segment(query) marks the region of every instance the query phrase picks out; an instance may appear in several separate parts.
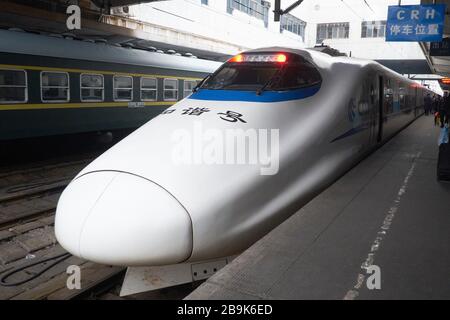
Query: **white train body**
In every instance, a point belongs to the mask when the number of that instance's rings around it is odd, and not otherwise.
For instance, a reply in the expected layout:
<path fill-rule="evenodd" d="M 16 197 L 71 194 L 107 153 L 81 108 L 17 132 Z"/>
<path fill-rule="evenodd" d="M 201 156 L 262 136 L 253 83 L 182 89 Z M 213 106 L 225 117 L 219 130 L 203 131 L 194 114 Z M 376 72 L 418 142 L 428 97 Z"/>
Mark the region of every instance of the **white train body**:
<path fill-rule="evenodd" d="M 332 57 L 315 51 L 280 48 L 268 48 L 246 52 L 244 56 L 285 53 L 289 58 L 300 57 L 313 65 L 320 75 L 321 83 L 294 91 L 300 96 L 294 99 L 290 91 L 262 91 L 259 95 L 254 91 L 200 89 L 162 114 L 153 119 L 99 157 L 79 173 L 66 189 L 59 200 L 55 222 L 57 239 L 63 247 L 73 254 L 98 263 L 129 266 L 166 265 L 204 260 L 233 255 L 245 249 L 292 214 L 320 191 L 340 176 L 371 150 L 416 118 L 423 101 L 423 88 L 374 62 L 340 57 Z M 229 129 L 258 130 L 279 130 L 279 160 L 277 174 L 261 175 L 261 164 L 180 164 L 174 162 L 174 136 L 178 132 L 190 133 L 194 137 L 199 127 L 225 133 Z M 243 121 L 223 121 L 227 111 L 239 113 Z M 210 110 L 198 115 L 185 113 L 188 108 L 206 108 Z M 232 152 L 229 146 L 225 146 L 225 152 Z"/>

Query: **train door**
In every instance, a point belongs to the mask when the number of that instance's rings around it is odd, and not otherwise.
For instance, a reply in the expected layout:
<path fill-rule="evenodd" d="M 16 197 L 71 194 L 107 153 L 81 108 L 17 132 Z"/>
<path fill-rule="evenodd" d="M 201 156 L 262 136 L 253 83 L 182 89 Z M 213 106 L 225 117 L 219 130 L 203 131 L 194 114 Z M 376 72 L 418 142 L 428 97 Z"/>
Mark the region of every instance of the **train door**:
<path fill-rule="evenodd" d="M 376 142 L 379 143 L 382 141 L 383 135 L 383 124 L 384 96 L 384 81 L 383 76 L 379 76 L 378 79 L 378 103 L 377 110 L 378 108 L 377 116 L 378 114 L 377 134 L 377 138 Z"/>
<path fill-rule="evenodd" d="M 418 100 L 419 90 L 417 86 L 415 87 L 414 104 L 414 117 L 415 119 L 418 115 L 418 104 L 419 98 Z"/>
<path fill-rule="evenodd" d="M 423 95 L 422 89 L 418 87 L 416 87 L 416 91 L 415 108 L 415 118 L 417 118 L 421 113 L 421 109 L 422 105 L 421 98 Z"/>
<path fill-rule="evenodd" d="M 370 145 L 374 145 L 380 141 L 380 131 L 382 122 L 380 116 L 380 106 L 382 102 L 380 91 L 381 93 L 383 88 L 380 82 L 380 78 L 376 74 L 372 74 L 369 81 L 369 109 L 371 110 L 370 115 L 370 132 L 371 130 L 370 137 Z"/>

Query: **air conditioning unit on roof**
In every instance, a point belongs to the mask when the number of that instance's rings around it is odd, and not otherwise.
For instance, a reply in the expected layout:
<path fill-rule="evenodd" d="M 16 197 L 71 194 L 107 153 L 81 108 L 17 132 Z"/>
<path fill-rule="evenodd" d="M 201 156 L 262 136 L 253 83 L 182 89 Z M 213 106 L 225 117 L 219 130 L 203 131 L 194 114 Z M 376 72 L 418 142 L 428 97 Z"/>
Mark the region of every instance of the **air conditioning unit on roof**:
<path fill-rule="evenodd" d="M 113 15 L 124 16 L 128 17 L 130 15 L 129 12 L 129 7 L 127 6 L 123 6 L 121 7 L 117 7 L 111 8 L 111 12 Z"/>

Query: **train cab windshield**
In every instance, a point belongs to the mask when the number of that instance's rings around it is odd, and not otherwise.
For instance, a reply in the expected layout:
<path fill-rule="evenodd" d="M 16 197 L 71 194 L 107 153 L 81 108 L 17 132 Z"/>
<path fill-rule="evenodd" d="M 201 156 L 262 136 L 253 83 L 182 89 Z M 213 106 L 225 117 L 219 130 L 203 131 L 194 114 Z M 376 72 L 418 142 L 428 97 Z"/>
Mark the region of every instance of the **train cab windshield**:
<path fill-rule="evenodd" d="M 293 90 L 318 85 L 321 81 L 321 77 L 316 67 L 298 55 L 279 53 L 277 54 L 241 54 L 232 58 L 226 63 L 216 72 L 204 81 L 199 87 L 203 89 L 222 90 L 229 90 L 260 91 L 264 90 L 273 91 L 280 91 Z"/>

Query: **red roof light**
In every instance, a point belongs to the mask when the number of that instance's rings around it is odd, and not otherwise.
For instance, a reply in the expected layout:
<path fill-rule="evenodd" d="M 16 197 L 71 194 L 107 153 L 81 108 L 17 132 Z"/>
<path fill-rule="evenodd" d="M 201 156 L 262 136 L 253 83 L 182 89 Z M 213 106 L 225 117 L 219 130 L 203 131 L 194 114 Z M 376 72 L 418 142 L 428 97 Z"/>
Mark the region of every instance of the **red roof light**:
<path fill-rule="evenodd" d="M 440 81 L 441 83 L 446 85 L 450 84 L 450 78 L 444 78 L 440 79 Z"/>
<path fill-rule="evenodd" d="M 287 59 L 286 55 L 282 54 L 278 54 L 276 57 L 276 61 L 282 63 L 286 62 L 287 60 Z"/>
<path fill-rule="evenodd" d="M 239 54 L 235 56 L 230 59 L 229 62 L 242 62 L 243 60 L 243 58 L 242 54 Z"/>
<path fill-rule="evenodd" d="M 284 54 L 255 54 L 249 53 L 251 54 L 239 54 L 235 56 L 228 60 L 228 62 L 234 63 L 247 62 L 255 62 L 259 63 L 270 62 L 285 63 L 287 60 L 287 56 Z"/>

